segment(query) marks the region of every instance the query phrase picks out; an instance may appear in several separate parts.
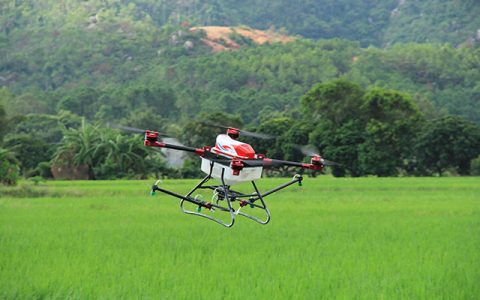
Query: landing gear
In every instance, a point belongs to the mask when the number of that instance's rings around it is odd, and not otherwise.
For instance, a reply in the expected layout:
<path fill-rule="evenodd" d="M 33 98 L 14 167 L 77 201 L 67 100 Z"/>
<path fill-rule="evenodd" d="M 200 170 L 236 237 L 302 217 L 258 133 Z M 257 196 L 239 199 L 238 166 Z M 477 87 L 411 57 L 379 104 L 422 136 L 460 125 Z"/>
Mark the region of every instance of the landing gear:
<path fill-rule="evenodd" d="M 248 218 L 261 224 L 267 224 L 270 220 L 270 213 L 263 199 L 267 196 L 293 184 L 298 183 L 300 186 L 303 179 L 302 175 L 295 175 L 292 180 L 262 194 L 258 189 L 254 181 L 250 181 L 253 187 L 253 193 L 249 194 L 242 193 L 231 189 L 231 186 L 225 183 L 225 169 L 222 169 L 220 179 L 221 185 L 209 185 L 205 184 L 212 178 L 212 173 L 215 162 L 210 162 L 210 172 L 189 192 L 184 196 L 171 191 L 166 190 L 158 186 L 159 180 L 152 187 L 151 195 L 159 191 L 175 197 L 181 199 L 180 206 L 183 212 L 187 214 L 195 215 L 209 219 L 226 227 L 233 227 L 236 215 L 240 215 Z M 198 189 L 210 189 L 214 192 L 210 203 L 197 196 L 191 197 Z M 261 210 L 264 216 L 260 217 L 254 215 L 249 211 L 252 209 Z M 186 208 L 185 202 L 196 204 L 198 209 L 192 210 Z M 223 219 L 216 217 L 216 213 L 226 213 Z M 207 213 L 202 213 L 203 208 L 210 211 Z M 237 208 L 233 208 L 235 203 L 238 203 Z"/>

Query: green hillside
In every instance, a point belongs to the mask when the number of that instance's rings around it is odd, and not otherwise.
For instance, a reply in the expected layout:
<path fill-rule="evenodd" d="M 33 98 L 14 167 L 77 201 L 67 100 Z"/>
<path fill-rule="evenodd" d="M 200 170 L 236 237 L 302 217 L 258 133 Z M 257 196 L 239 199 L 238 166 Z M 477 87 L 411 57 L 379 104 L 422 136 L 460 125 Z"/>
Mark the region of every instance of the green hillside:
<path fill-rule="evenodd" d="M 70 47 L 68 43 L 55 44 L 50 47 L 40 42 L 36 44 L 37 49 L 30 51 L 28 57 L 15 53 L 10 56 L 3 69 L 4 78 L 10 78 L 5 87 L 18 96 L 5 101 L 11 113 L 56 113 L 62 110 L 68 110 L 91 119 L 115 119 L 127 117 L 133 110 L 142 111 L 146 108 L 126 99 L 131 104 L 121 104 L 123 98 L 132 98 L 136 92 L 130 90 L 147 89 L 149 93 L 141 95 L 150 106 L 161 105 L 162 101 L 169 101 L 171 108 L 162 107 L 162 117 L 178 113 L 183 117 L 191 117 L 202 111 L 219 110 L 230 113 L 243 115 L 247 122 L 258 121 L 257 116 L 267 113 L 295 110 L 302 95 L 317 83 L 343 77 L 366 87 L 375 86 L 399 90 L 412 94 L 416 102 L 430 114 L 449 113 L 462 116 L 474 122 L 480 123 L 480 48 L 455 48 L 449 45 L 423 44 L 401 44 L 388 49 L 362 48 L 356 43 L 339 40 L 323 41 L 300 40 L 290 43 L 247 47 L 242 50 L 213 54 L 200 41 L 199 36 L 180 29 L 184 39 L 193 40 L 196 46 L 188 50 L 183 47 L 183 43 L 173 46 L 159 42 L 158 47 L 143 48 L 121 43 L 100 41 L 97 48 L 84 46 Z M 87 101 L 83 91 L 87 86 L 90 91 Z M 112 106 L 120 106 L 114 114 Z M 71 36 L 67 35 L 63 38 L 69 40 Z M 81 103 L 82 108 L 74 108 Z"/>
<path fill-rule="evenodd" d="M 479 53 L 473 38 L 480 25 L 478 16 L 480 5 L 474 1 L 421 2 L 401 1 L 368 2 L 352 0 L 303 2 L 279 1 L 274 3 L 250 0 L 240 6 L 234 1 L 157 1 L 147 0 L 125 1 L 116 0 L 100 1 L 47 0 L 42 2 L 32 1 L 13 1 L 1 3 L 0 68 L 0 85 L 17 95 L 34 94 L 36 99 L 26 96 L 16 102 L 21 109 L 9 108 L 21 112 L 56 112 L 61 105 L 57 103 L 66 95 L 87 86 L 106 91 L 123 89 L 132 84 L 168 86 L 183 116 L 193 115 L 212 106 L 225 108 L 228 112 L 243 112 L 236 103 L 226 107 L 224 102 L 246 103 L 258 105 L 257 112 L 265 108 L 281 111 L 297 103 L 299 98 L 316 83 L 343 76 L 366 87 L 373 85 L 402 90 L 433 102 L 440 109 L 479 122 Z M 256 47 L 246 41 L 250 48 L 233 53 L 210 55 L 210 48 L 201 42 L 202 33 L 188 30 L 192 25 L 232 25 L 243 24 L 264 29 L 273 26 L 280 30 L 311 38 L 342 38 L 356 41 L 311 42 L 300 40 L 292 44 Z M 431 43 L 427 45 L 403 44 L 382 50 L 374 48 L 363 49 L 364 44 L 387 45 L 410 41 Z M 28 111 L 24 107 L 39 107 L 43 109 Z M 457 49 L 453 46 L 466 41 L 461 48 Z M 452 46 L 437 43 L 451 42 Z M 191 102 L 201 101 L 201 106 Z"/>
<path fill-rule="evenodd" d="M 234 1 L 62 0 L 28 1 L 17 0 L 0 3 L 0 153 L 9 160 L 4 168 L 19 164 L 22 176 L 48 173 L 52 164 L 79 153 L 88 154 L 76 159 L 76 165 L 86 161 L 93 178 L 144 177 L 156 171 L 163 158 L 137 148 L 138 140 L 116 137 L 116 133 L 97 127 L 109 123 L 164 130 L 192 145 L 211 144 L 213 132 L 200 126 L 197 120 L 212 120 L 275 133 L 280 140 L 268 145 L 254 145 L 256 149 L 278 158 L 303 159 L 291 145 L 313 143 L 334 159 L 350 161 L 351 165 L 336 169 L 334 175 L 343 176 L 417 174 L 470 173 L 470 161 L 478 155 L 477 131 L 480 120 L 480 38 L 477 34 L 479 5 L 473 1 L 389 1 L 378 3 L 352 0 L 304 2 L 282 1 L 278 2 L 246 1 L 240 6 Z M 228 38 L 212 39 L 211 32 L 191 29 L 203 25 L 233 25 L 226 32 Z M 174 176 L 196 177 L 196 166 L 192 164 Z M 254 35 L 282 37 L 282 43 L 266 43 Z M 131 151 L 131 157 L 123 158 L 121 147 L 111 148 L 112 141 Z M 320 107 L 331 109 L 336 113 L 329 119 Z M 146 161 L 140 170 L 133 162 L 140 158 Z M 76 140 L 82 134 L 88 142 L 80 145 Z M 420 152 L 428 146 L 433 151 L 430 156 Z M 438 136 L 440 132 L 450 139 L 448 143 Z M 440 157 L 441 163 L 431 159 L 427 164 L 428 157 Z M 116 160 L 121 158 L 126 161 L 120 166 Z M 103 145 L 98 149 L 88 149 L 93 145 Z M 30 158 L 30 152 L 43 154 Z M 414 118 L 403 118 L 410 112 Z M 379 143 L 387 139 L 391 144 Z M 378 168 L 378 161 L 386 162 Z"/>
<path fill-rule="evenodd" d="M 357 0 L 341 0 L 299 1 L 287 0 L 271 1 L 249 0 L 240 2 L 229 0 L 118 0 L 102 1 L 98 0 L 82 1 L 68 0 L 56 1 L 50 0 L 40 1 L 18 1 L 3 4 L 3 21 L 6 31 L 28 27 L 36 24 L 40 26 L 61 26 L 65 24 L 89 25 L 93 17 L 121 20 L 123 22 L 140 22 L 158 26 L 187 22 L 193 25 L 216 25 L 231 26 L 242 24 L 261 29 L 266 29 L 272 26 L 286 29 L 289 33 L 315 39 L 324 38 L 342 38 L 360 41 L 363 46 L 372 44 L 378 46 L 401 42 L 447 42 L 459 44 L 475 36 L 480 26 L 479 14 L 480 6 L 477 0 L 458 1 L 454 0 L 445 1 L 437 0 L 420 1 L 404 0 L 371 1 Z"/>

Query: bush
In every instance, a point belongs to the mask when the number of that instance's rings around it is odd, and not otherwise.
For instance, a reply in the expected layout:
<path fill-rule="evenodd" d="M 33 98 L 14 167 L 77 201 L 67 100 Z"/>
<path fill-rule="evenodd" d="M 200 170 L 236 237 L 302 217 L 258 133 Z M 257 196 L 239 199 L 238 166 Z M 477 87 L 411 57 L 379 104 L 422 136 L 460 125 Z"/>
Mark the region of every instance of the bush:
<path fill-rule="evenodd" d="M 181 177 L 184 178 L 200 178 L 204 177 L 204 173 L 201 171 L 200 160 L 196 159 L 188 159 L 184 162 L 184 166 L 180 169 Z"/>
<path fill-rule="evenodd" d="M 478 156 L 478 157 L 472 160 L 470 164 L 470 174 L 474 176 L 480 176 L 480 156 Z"/>
<path fill-rule="evenodd" d="M 14 155 L 11 151 L 4 149 L 0 149 L 0 184 L 12 186 L 16 185 L 19 178 L 19 171 L 20 169 L 17 161 Z"/>
<path fill-rule="evenodd" d="M 19 166 L 16 164 L 4 159 L 0 161 L 0 184 L 12 186 L 16 185 L 19 178 Z"/>
<path fill-rule="evenodd" d="M 51 166 L 50 162 L 41 162 L 37 165 L 36 170 L 38 173 L 38 175 L 45 179 L 49 178 L 47 179 L 53 178 L 53 176 L 51 170 Z"/>

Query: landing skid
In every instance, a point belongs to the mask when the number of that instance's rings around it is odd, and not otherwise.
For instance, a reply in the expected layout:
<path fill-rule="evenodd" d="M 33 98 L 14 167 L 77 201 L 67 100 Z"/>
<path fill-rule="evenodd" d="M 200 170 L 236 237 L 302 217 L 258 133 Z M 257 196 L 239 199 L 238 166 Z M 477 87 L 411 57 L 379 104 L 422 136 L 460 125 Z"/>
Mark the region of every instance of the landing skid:
<path fill-rule="evenodd" d="M 184 196 L 179 194 L 162 188 L 158 186 L 159 180 L 152 187 L 152 195 L 159 191 L 174 197 L 181 199 L 180 206 L 184 213 L 198 216 L 206 218 L 218 223 L 226 227 L 233 227 L 236 215 L 240 215 L 248 218 L 261 224 L 267 224 L 270 220 L 270 213 L 264 201 L 265 197 L 298 182 L 299 186 L 304 178 L 300 175 L 295 175 L 292 180 L 264 193 L 260 193 L 254 181 L 251 181 L 254 192 L 250 194 L 246 194 L 230 189 L 230 186 L 225 184 L 225 180 L 224 175 L 225 169 L 222 170 L 220 179 L 221 185 L 209 185 L 205 184 L 212 178 L 212 173 L 215 162 L 210 162 L 210 173 L 202 179 L 193 189 Z M 214 196 L 211 202 L 207 202 L 192 196 L 198 189 L 212 189 Z M 201 212 L 202 208 L 217 212 L 224 212 L 229 214 L 228 221 L 226 222 L 211 215 L 205 214 Z M 266 218 L 259 218 L 242 211 L 243 207 L 257 208 L 264 211 Z M 185 201 L 199 206 L 196 211 L 189 210 L 185 208 Z M 233 202 L 238 202 L 238 207 L 236 210 L 233 206 Z"/>

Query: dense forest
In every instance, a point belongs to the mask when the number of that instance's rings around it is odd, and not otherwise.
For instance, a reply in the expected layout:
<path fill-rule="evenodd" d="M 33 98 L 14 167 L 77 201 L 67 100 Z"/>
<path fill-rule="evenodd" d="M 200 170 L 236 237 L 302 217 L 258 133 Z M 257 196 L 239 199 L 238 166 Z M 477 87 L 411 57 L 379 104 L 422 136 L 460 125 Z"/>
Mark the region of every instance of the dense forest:
<path fill-rule="evenodd" d="M 261 29 L 266 29 L 273 26 L 285 30 L 290 34 L 315 39 L 341 38 L 360 42 L 362 46 L 386 46 L 401 42 L 440 43 L 446 42 L 457 45 L 476 37 L 480 24 L 480 2 L 476 0 L 429 0 L 423 1 L 401 0 L 370 1 L 360 0 L 329 0 L 307 1 L 280 0 L 276 1 L 247 0 L 241 2 L 233 0 L 47 0 L 40 1 L 25 0 L 8 0 L 1 3 L 3 28 L 7 32 L 30 29 L 55 29 L 61 31 L 83 25 L 91 29 L 97 24 L 103 27 L 102 22 L 121 23 L 127 27 L 150 29 L 170 24 L 178 25 L 187 22 L 196 26 L 209 25 L 231 26 L 244 25 Z"/>
<path fill-rule="evenodd" d="M 342 166 L 332 169 L 335 176 L 393 175 L 469 174 L 478 169 L 480 108 L 480 3 L 476 1 L 387 1 L 331 0 L 295 2 L 288 0 L 269 2 L 262 1 L 198 0 L 167 1 L 137 0 L 42 1 L 17 0 L 0 2 L 0 170 L 8 184 L 20 176 L 61 177 L 58 166 L 68 165 L 72 172 L 88 173 L 88 178 L 140 178 L 167 173 L 175 177 L 198 176 L 197 162 L 188 160 L 183 169 L 169 170 L 162 154 L 141 148 L 141 137 L 121 135 L 107 125 L 112 123 L 160 130 L 195 146 L 212 143 L 216 132 L 202 126 L 201 120 L 215 120 L 220 123 L 277 134 L 278 139 L 268 142 L 250 141 L 257 150 L 279 158 L 303 160 L 295 145 L 313 144 L 328 158 L 342 162 Z M 236 34 L 229 36 L 241 46 L 239 50 L 214 53 L 205 41 L 206 32 L 190 28 L 205 25 L 217 25 L 251 27 L 295 36 L 292 42 L 258 45 L 249 38 Z"/>

